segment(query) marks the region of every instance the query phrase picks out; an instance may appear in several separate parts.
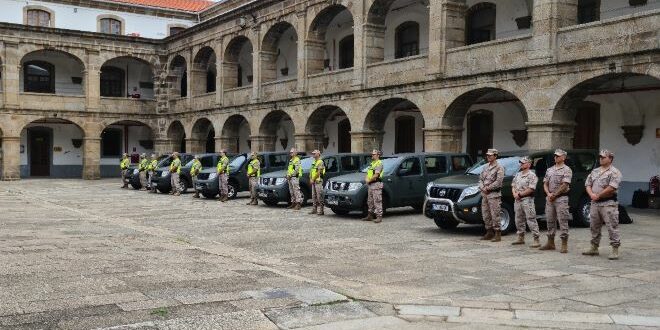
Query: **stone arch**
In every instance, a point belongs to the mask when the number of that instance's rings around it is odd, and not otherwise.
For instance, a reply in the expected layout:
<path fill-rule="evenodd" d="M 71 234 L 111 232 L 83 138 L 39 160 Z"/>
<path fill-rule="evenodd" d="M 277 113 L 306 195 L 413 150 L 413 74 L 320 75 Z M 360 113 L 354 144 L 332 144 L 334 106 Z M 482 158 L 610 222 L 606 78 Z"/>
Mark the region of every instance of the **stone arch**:
<path fill-rule="evenodd" d="M 43 93 L 83 95 L 85 83 L 82 80 L 85 75 L 86 66 L 79 56 L 63 50 L 55 49 L 38 49 L 26 53 L 21 57 L 20 88 L 20 92 L 34 92 Z M 39 79 L 38 83 L 27 82 L 26 75 L 37 75 L 46 79 Z"/>
<path fill-rule="evenodd" d="M 290 115 L 286 112 L 282 110 L 274 110 L 267 113 L 262 119 L 259 127 L 258 136 L 262 141 L 257 148 L 258 151 L 271 151 L 286 150 L 295 146 L 295 125 Z"/>
<path fill-rule="evenodd" d="M 215 51 L 211 46 L 203 46 L 196 54 L 193 60 L 193 71 L 191 74 L 193 81 L 192 91 L 193 89 L 193 95 L 198 95 L 206 93 L 211 93 L 216 91 L 216 87 L 217 65 L 216 67 L 217 57 Z"/>
<path fill-rule="evenodd" d="M 351 127 L 351 121 L 344 110 L 336 105 L 324 105 L 317 108 L 309 115 L 305 128 L 305 134 L 309 135 L 313 145 L 306 149 L 330 150 L 334 152 L 351 152 L 351 139 L 350 135 Z"/>
<path fill-rule="evenodd" d="M 465 40 L 468 45 L 494 40 L 496 39 L 496 26 L 497 8 L 495 3 L 491 2 L 480 2 L 467 9 L 465 23 Z"/>
<path fill-rule="evenodd" d="M 297 47 L 298 35 L 294 26 L 290 23 L 286 21 L 280 21 L 270 27 L 264 36 L 261 48 L 262 69 L 261 76 L 262 82 L 267 82 L 297 76 Z"/>
<path fill-rule="evenodd" d="M 251 140 L 250 142 L 251 131 L 250 124 L 247 118 L 239 114 L 233 114 L 226 119 L 223 125 L 221 134 L 222 148 L 226 149 L 229 152 L 233 152 L 237 153 L 250 151 L 251 145 Z"/>
<path fill-rule="evenodd" d="M 247 36 L 240 35 L 234 37 L 228 42 L 224 52 L 223 63 L 223 84 L 225 90 L 235 88 L 252 85 L 253 75 L 253 55 L 254 47 L 251 41 Z"/>
<path fill-rule="evenodd" d="M 197 153 L 211 153 L 216 152 L 215 147 L 215 143 L 216 131 L 213 124 L 211 120 L 205 117 L 203 117 L 196 120 L 192 127 L 190 140 L 191 148 L 190 152 Z"/>
<path fill-rule="evenodd" d="M 307 37 L 305 46 L 307 50 L 307 66 L 308 74 L 312 74 L 319 73 L 325 70 L 333 70 L 353 67 L 353 57 L 348 50 L 345 52 L 328 47 L 328 33 L 331 23 L 335 22 L 337 26 L 332 31 L 337 35 L 333 37 L 338 40 L 345 40 L 354 34 L 354 16 L 349 7 L 341 4 L 333 4 L 323 8 L 315 15 L 308 28 Z"/>
<path fill-rule="evenodd" d="M 422 2 L 413 2 L 402 0 L 372 0 L 370 5 L 368 5 L 367 22 L 365 26 L 367 55 L 367 63 L 372 63 L 415 55 L 426 52 L 428 48 L 428 35 L 430 15 L 429 7 Z M 405 32 L 416 32 L 415 36 L 398 30 L 401 26 L 410 28 Z M 396 14 L 392 15 L 392 9 L 396 10 Z"/>
<path fill-rule="evenodd" d="M 170 93 L 175 97 L 187 97 L 188 93 L 188 82 L 187 61 L 185 57 L 181 55 L 175 55 L 169 63 L 168 70 L 169 68 L 168 82 L 170 85 Z"/>
<path fill-rule="evenodd" d="M 25 57 L 31 54 L 41 52 L 47 52 L 60 53 L 65 55 L 73 59 L 78 63 L 83 66 L 83 70 L 87 70 L 86 64 L 84 60 L 86 54 L 84 49 L 73 48 L 69 47 L 51 46 L 46 46 L 34 44 L 20 44 L 19 47 L 18 57 L 20 57 L 22 62 Z"/>
<path fill-rule="evenodd" d="M 422 131 L 425 125 L 424 117 L 418 105 L 407 98 L 401 97 L 390 98 L 378 100 L 369 110 L 362 123 L 362 134 L 369 135 L 369 138 L 373 140 L 372 144 L 379 147 L 386 154 L 390 154 L 406 152 L 421 152 L 424 148 Z"/>
<path fill-rule="evenodd" d="M 100 95 L 103 97 L 126 97 L 130 95 L 138 94 L 141 99 L 153 99 L 155 96 L 155 87 L 156 67 L 150 62 L 142 58 L 129 55 L 124 55 L 107 59 L 102 64 L 100 68 Z M 121 93 L 117 93 L 117 89 L 121 90 Z M 145 81 L 150 84 L 143 84 Z"/>
<path fill-rule="evenodd" d="M 171 122 L 167 130 L 166 134 L 168 139 L 170 143 L 170 150 L 175 151 L 182 152 L 186 152 L 186 134 L 184 125 L 178 120 L 174 120 L 176 121 Z"/>

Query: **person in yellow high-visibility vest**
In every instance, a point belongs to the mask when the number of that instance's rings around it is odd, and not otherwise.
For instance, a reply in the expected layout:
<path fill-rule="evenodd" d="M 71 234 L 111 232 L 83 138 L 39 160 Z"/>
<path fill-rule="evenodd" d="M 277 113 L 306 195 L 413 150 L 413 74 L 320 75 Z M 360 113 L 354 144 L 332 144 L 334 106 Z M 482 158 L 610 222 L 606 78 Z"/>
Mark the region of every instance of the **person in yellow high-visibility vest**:
<path fill-rule="evenodd" d="M 247 175 L 249 180 L 250 202 L 246 205 L 258 205 L 257 192 L 257 188 L 258 182 L 260 175 L 260 163 L 257 152 L 251 152 L 251 159 L 248 164 L 247 169 Z"/>
<path fill-rule="evenodd" d="M 194 192 L 193 198 L 200 198 L 200 192 L 197 187 L 198 174 L 203 168 L 202 164 L 200 160 L 200 156 L 196 155 L 191 166 L 190 173 L 192 181 L 192 187 L 195 193 Z"/>
<path fill-rule="evenodd" d="M 226 154 L 226 150 L 224 149 L 220 151 L 221 156 L 218 162 L 217 167 L 217 171 L 219 186 L 219 196 L 218 200 L 225 203 L 228 199 L 229 192 L 228 179 L 228 175 L 230 171 L 229 163 L 229 159 Z"/>
<path fill-rule="evenodd" d="M 148 180 L 148 188 L 152 191 L 150 192 L 155 193 L 157 192 L 156 187 L 154 182 L 155 174 L 156 168 L 157 170 L 158 162 L 157 155 L 152 153 L 151 158 L 147 168 Z"/>
<path fill-rule="evenodd" d="M 383 165 L 380 159 L 381 151 L 373 149 L 372 154 L 372 161 L 367 171 L 365 181 L 368 186 L 368 213 L 366 217 L 361 220 L 366 221 L 373 221 L 376 223 L 382 222 L 383 207 L 382 206 L 382 196 L 383 184 L 382 180 L 383 172 Z"/>
<path fill-rule="evenodd" d="M 180 181 L 181 161 L 179 157 L 179 153 L 175 151 L 172 155 L 173 159 L 169 169 L 170 170 L 171 184 L 171 189 L 170 194 L 172 195 L 179 196 L 181 191 Z"/>
<path fill-rule="evenodd" d="M 129 158 L 127 153 L 124 153 L 120 162 L 121 175 L 123 184 L 122 189 L 128 188 L 129 167 L 131 163 L 130 158 Z"/>
<path fill-rule="evenodd" d="M 146 153 L 142 153 L 140 156 L 140 160 L 138 165 L 139 177 L 140 182 L 141 186 L 140 190 L 142 191 L 146 191 L 147 189 L 147 173 L 149 161 L 147 158 Z"/>
<path fill-rule="evenodd" d="M 287 208 L 291 208 L 295 210 L 300 210 L 303 202 L 303 197 L 300 188 L 300 178 L 302 175 L 302 168 L 300 160 L 298 156 L 295 148 L 290 149 L 290 158 L 287 171 L 287 177 L 291 201 L 291 205 Z"/>
<path fill-rule="evenodd" d="M 312 154 L 314 158 L 310 171 L 310 181 L 313 205 L 313 209 L 310 214 L 324 215 L 323 192 L 323 178 L 325 174 L 325 166 L 323 161 L 321 158 L 321 152 L 318 150 L 314 150 Z"/>

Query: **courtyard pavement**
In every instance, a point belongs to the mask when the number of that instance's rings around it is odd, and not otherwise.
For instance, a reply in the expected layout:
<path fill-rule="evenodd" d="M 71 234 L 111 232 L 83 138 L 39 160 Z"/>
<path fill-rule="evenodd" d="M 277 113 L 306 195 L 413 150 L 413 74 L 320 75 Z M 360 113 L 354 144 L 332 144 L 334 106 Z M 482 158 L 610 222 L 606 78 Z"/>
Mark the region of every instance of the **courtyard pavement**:
<path fill-rule="evenodd" d="M 356 217 L 308 216 L 309 207 L 299 211 L 262 206 L 248 207 L 244 197 L 223 204 L 212 200 L 193 200 L 189 194 L 178 197 L 120 189 L 118 180 L 94 181 L 33 179 L 14 182 L 0 182 L 0 329 L 436 329 L 497 329 L 520 328 L 602 329 L 647 329 L 660 327 L 660 212 L 629 209 L 635 223 L 622 226 L 621 260 L 609 262 L 607 240 L 601 245 L 601 257 L 585 257 L 579 253 L 588 246 L 589 229 L 571 228 L 568 255 L 510 245 L 515 235 L 506 235 L 501 243 L 480 242 L 481 227 L 461 226 L 453 231 L 441 231 L 427 218 L 408 209 L 390 211 L 382 224 L 364 223 Z"/>

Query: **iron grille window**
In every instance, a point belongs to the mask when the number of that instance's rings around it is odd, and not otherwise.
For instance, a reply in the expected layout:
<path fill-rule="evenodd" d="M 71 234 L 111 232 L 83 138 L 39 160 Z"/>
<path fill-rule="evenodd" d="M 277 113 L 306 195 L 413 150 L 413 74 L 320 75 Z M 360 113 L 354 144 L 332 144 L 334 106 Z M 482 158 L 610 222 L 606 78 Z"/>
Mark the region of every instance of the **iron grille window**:
<path fill-rule="evenodd" d="M 39 61 L 31 61 L 24 64 L 24 92 L 47 93 L 55 93 L 55 70 L 53 65 L 47 62 Z"/>

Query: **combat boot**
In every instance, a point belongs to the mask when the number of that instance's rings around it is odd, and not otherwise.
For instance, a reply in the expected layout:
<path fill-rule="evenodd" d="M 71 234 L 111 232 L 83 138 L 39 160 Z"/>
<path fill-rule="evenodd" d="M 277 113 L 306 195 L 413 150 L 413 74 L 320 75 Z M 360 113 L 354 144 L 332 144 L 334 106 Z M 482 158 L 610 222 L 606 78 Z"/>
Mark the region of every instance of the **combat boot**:
<path fill-rule="evenodd" d="M 381 223 L 382 221 L 382 216 L 378 215 L 374 221 L 374 223 Z"/>
<path fill-rule="evenodd" d="M 592 243 L 590 249 L 583 252 L 582 251 L 582 255 L 594 256 L 598 256 L 599 254 L 599 249 L 598 251 L 599 246 L 595 244 Z"/>
<path fill-rule="evenodd" d="M 480 240 L 491 240 L 494 236 L 494 230 L 492 229 L 487 229 L 487 230 L 484 236 L 482 236 Z"/>
<path fill-rule="evenodd" d="M 174 190 L 170 190 L 169 195 L 174 195 L 175 191 Z"/>
<path fill-rule="evenodd" d="M 566 236 L 565 238 L 561 238 L 561 244 L 560 253 L 567 253 L 568 251 L 568 247 L 567 245 L 568 239 Z"/>
<path fill-rule="evenodd" d="M 301 203 L 295 203 L 295 205 L 293 209 L 297 211 L 298 210 L 300 210 L 302 206 Z"/>
<path fill-rule="evenodd" d="M 539 248 L 541 246 L 540 241 L 541 240 L 537 237 L 534 237 L 533 242 L 532 246 L 531 244 L 530 247 L 531 248 Z"/>
<path fill-rule="evenodd" d="M 317 207 L 318 206 L 314 205 L 312 211 L 309 212 L 309 214 L 317 214 Z"/>
<path fill-rule="evenodd" d="M 228 195 L 226 194 L 224 195 L 223 196 L 221 200 L 221 202 L 225 202 L 228 201 Z"/>
<path fill-rule="evenodd" d="M 609 260 L 618 260 L 619 258 L 619 252 L 618 247 L 613 246 L 610 255 L 608 257 Z"/>
<path fill-rule="evenodd" d="M 259 200 L 255 199 L 252 201 L 252 205 L 258 205 L 258 201 Z"/>
<path fill-rule="evenodd" d="M 518 239 L 515 241 L 510 244 L 512 245 L 524 245 L 525 243 L 524 238 L 525 234 L 518 234 Z"/>
<path fill-rule="evenodd" d="M 324 207 L 322 206 L 320 206 L 320 209 L 317 214 L 320 215 L 324 215 Z"/>
<path fill-rule="evenodd" d="M 193 198 L 200 198 L 199 192 L 197 190 L 193 196 Z"/>
<path fill-rule="evenodd" d="M 547 240 L 546 244 L 539 248 L 541 249 L 538 250 L 555 250 L 556 248 L 555 249 L 554 235 L 552 236 L 549 235 L 547 239 Z"/>
<path fill-rule="evenodd" d="M 295 208 L 296 203 L 292 202 L 291 201 L 290 205 L 287 206 L 287 209 L 291 209 Z"/>
<path fill-rule="evenodd" d="M 368 212 L 367 216 L 361 219 L 363 221 L 372 221 L 374 218 L 372 213 L 370 212 Z"/>
<path fill-rule="evenodd" d="M 501 240 L 501 230 L 496 230 L 495 233 L 494 237 L 491 240 L 491 242 L 500 242 Z"/>
<path fill-rule="evenodd" d="M 180 196 L 180 191 L 179 193 L 178 191 L 173 194 L 175 196 Z"/>

